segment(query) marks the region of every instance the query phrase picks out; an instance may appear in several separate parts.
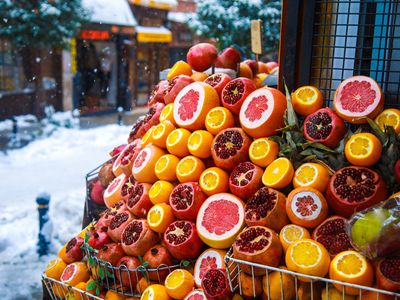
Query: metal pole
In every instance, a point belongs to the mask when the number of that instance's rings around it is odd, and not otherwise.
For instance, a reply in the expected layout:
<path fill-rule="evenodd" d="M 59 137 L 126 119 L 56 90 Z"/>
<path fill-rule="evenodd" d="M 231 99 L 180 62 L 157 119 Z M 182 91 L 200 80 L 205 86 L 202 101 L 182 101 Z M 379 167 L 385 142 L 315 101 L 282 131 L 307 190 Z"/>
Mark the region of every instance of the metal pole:
<path fill-rule="evenodd" d="M 50 195 L 46 193 L 41 193 L 43 194 L 38 195 L 36 199 L 37 206 L 38 210 L 39 220 L 39 230 L 37 248 L 37 252 L 39 256 L 47 255 L 49 251 L 50 239 L 52 231 L 52 226 L 49 217 L 49 213 L 48 215 L 49 209 Z"/>

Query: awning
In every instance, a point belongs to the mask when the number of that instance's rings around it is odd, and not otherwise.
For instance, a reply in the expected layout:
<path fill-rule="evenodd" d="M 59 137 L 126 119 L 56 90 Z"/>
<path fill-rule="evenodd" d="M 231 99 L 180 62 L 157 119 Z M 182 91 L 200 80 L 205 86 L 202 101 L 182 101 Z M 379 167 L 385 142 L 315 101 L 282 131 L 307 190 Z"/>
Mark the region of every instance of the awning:
<path fill-rule="evenodd" d="M 152 27 L 138 26 L 136 27 L 137 37 L 137 41 L 140 42 L 144 43 L 148 42 L 153 43 L 168 43 L 172 41 L 172 35 L 171 31 L 164 27 L 163 26 L 159 27 Z"/>
<path fill-rule="evenodd" d="M 176 7 L 177 5 L 177 1 L 175 0 L 129 0 L 129 2 L 135 5 L 143 6 L 153 8 L 161 9 L 166 10 L 170 10 Z"/>
<path fill-rule="evenodd" d="M 91 12 L 90 18 L 91 22 L 96 23 L 112 25 L 129 26 L 133 27 L 137 25 L 137 22 L 133 14 L 127 1 L 125 0 L 82 0 L 82 6 Z"/>

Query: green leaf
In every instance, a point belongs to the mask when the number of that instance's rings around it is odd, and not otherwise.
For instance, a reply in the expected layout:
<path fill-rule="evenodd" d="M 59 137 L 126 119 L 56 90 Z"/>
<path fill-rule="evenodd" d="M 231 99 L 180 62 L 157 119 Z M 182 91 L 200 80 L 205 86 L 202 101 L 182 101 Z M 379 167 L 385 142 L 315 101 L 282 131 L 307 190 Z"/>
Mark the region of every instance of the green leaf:
<path fill-rule="evenodd" d="M 369 118 L 365 118 L 368 122 L 369 125 L 382 144 L 382 145 L 386 143 L 387 141 L 387 137 L 386 137 L 384 132 L 383 132 L 375 121 Z"/>
<path fill-rule="evenodd" d="M 146 268 L 150 265 L 149 264 L 148 261 L 146 261 L 142 263 L 141 266 L 142 266 Z"/>
<path fill-rule="evenodd" d="M 291 97 L 291 95 L 289 92 L 284 78 L 283 77 L 283 81 L 285 89 L 285 94 L 287 102 L 287 119 L 288 125 L 290 125 L 298 127 L 298 122 L 297 117 L 293 108 Z"/>
<path fill-rule="evenodd" d="M 114 278 L 113 272 L 112 274 L 107 268 L 106 273 L 107 277 L 112 278 Z"/>
<path fill-rule="evenodd" d="M 92 267 L 94 265 L 94 261 L 92 257 L 92 256 L 89 255 L 88 257 L 89 265 Z"/>
<path fill-rule="evenodd" d="M 101 279 L 104 279 L 105 277 L 104 271 L 103 268 L 99 268 L 99 272 L 98 272 Z"/>
<path fill-rule="evenodd" d="M 85 243 L 87 243 L 89 238 L 89 234 L 87 230 L 85 233 Z"/>
<path fill-rule="evenodd" d="M 143 260 L 142 256 L 138 256 L 138 258 L 139 262 L 143 262 Z"/>
<path fill-rule="evenodd" d="M 100 290 L 99 286 L 96 286 L 96 291 L 95 289 L 96 296 L 100 296 Z"/>
<path fill-rule="evenodd" d="M 96 285 L 94 281 L 92 281 L 86 286 L 86 290 L 93 290 L 96 286 Z"/>
<path fill-rule="evenodd" d="M 188 267 L 190 265 L 190 261 L 186 260 L 185 259 L 182 263 L 182 264 L 184 267 Z"/>

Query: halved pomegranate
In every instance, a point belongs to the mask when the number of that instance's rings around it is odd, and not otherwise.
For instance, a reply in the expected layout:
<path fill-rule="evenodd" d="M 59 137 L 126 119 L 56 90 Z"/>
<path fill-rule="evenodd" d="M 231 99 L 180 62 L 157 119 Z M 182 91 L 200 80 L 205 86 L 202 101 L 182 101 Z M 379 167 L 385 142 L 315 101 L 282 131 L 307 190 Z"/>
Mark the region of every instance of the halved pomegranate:
<path fill-rule="evenodd" d="M 231 192 L 238 197 L 245 201 L 249 198 L 254 195 L 257 190 L 262 187 L 262 180 L 263 170 L 259 167 L 250 162 L 242 162 L 234 168 L 230 175 L 229 180 L 229 187 Z"/>
<path fill-rule="evenodd" d="M 122 199 L 123 201 L 127 201 L 128 199 L 134 191 L 137 183 L 133 175 L 130 175 L 125 183 L 122 187 L 121 192 Z"/>
<path fill-rule="evenodd" d="M 109 162 L 107 163 L 105 163 L 99 171 L 98 178 L 99 181 L 103 187 L 104 188 L 106 188 L 111 182 L 115 177 L 115 176 L 112 170 L 113 163 Z"/>
<path fill-rule="evenodd" d="M 150 105 L 148 112 L 147 112 L 143 121 L 143 126 L 144 132 L 148 131 L 151 127 L 158 124 L 159 122 L 159 117 L 161 113 L 161 112 L 165 105 L 163 103 L 159 103 L 159 102 L 155 104 L 151 106 Z"/>
<path fill-rule="evenodd" d="M 196 226 L 192 221 L 188 221 L 180 220 L 181 221 L 176 221 L 170 224 L 164 234 L 164 243 L 166 247 L 169 251 L 173 257 L 179 260 L 188 259 L 192 259 L 197 258 L 201 251 L 203 244 L 198 235 L 197 231 Z"/>
<path fill-rule="evenodd" d="M 173 103 L 176 97 L 181 90 L 188 85 L 194 81 L 190 76 L 184 75 L 179 75 L 169 80 L 168 81 L 168 85 L 164 92 L 164 100 L 166 104 Z"/>
<path fill-rule="evenodd" d="M 81 237 L 78 236 L 73 238 L 66 244 L 65 255 L 62 259 L 66 262 L 64 263 L 70 264 L 74 262 L 81 261 L 84 255 L 84 253 L 82 247 L 84 241 L 85 240 Z"/>
<path fill-rule="evenodd" d="M 192 131 L 201 129 L 205 127 L 205 121 L 207 113 L 213 108 L 219 105 L 219 96 L 213 87 L 203 82 L 194 82 L 182 89 L 175 99 L 174 106 L 174 120 L 178 126 Z"/>
<path fill-rule="evenodd" d="M 206 250 L 197 258 L 194 269 L 194 274 L 195 283 L 197 287 L 201 287 L 201 283 L 205 273 L 210 269 L 214 269 L 223 268 L 225 265 L 224 258 L 227 251 L 210 248 Z"/>
<path fill-rule="evenodd" d="M 367 117 L 373 119 L 378 115 L 383 108 L 384 102 L 383 92 L 377 82 L 371 78 L 366 76 L 353 76 L 341 82 L 334 95 L 334 108 L 337 114 L 343 119 L 351 123 L 356 124 L 367 123 L 365 119 L 360 120 L 359 118 Z"/>
<path fill-rule="evenodd" d="M 225 268 L 221 268 L 217 269 L 211 269 L 206 272 L 203 277 L 202 284 L 202 288 L 205 294 L 207 299 L 231 299 L 232 293 L 230 289 Z"/>
<path fill-rule="evenodd" d="M 226 170 L 231 171 L 240 163 L 248 160 L 248 152 L 251 142 L 250 137 L 240 128 L 229 128 L 222 131 L 215 136 L 212 145 L 211 152 L 213 160 L 216 166 L 222 168 Z"/>
<path fill-rule="evenodd" d="M 286 212 L 285 203 L 286 205 L 286 199 L 285 195 L 280 192 L 270 188 L 266 187 L 262 187 L 248 200 L 245 206 L 245 221 L 248 226 L 253 226 L 258 225 L 267 227 L 272 229 L 278 232 L 289 222 Z"/>
<path fill-rule="evenodd" d="M 221 93 L 221 102 L 223 106 L 231 111 L 232 113 L 239 114 L 241 106 L 249 94 L 256 90 L 256 86 L 252 80 L 244 77 L 240 77 L 230 81 L 223 89 Z"/>
<path fill-rule="evenodd" d="M 243 230 L 237 237 L 233 245 L 233 254 L 235 258 L 243 260 L 275 267 L 279 265 L 282 253 L 282 247 L 278 235 L 273 230 L 263 226 L 252 226 Z M 241 267 L 245 273 L 252 274 L 252 266 L 242 264 Z M 265 270 L 258 268 L 254 268 L 254 275 L 258 276 L 264 274 Z"/>
<path fill-rule="evenodd" d="M 111 239 L 115 242 L 120 242 L 121 240 L 122 233 L 125 228 L 134 218 L 129 211 L 122 211 L 114 216 L 111 221 L 109 226 L 108 227 L 107 233 Z"/>
<path fill-rule="evenodd" d="M 223 89 L 232 79 L 230 76 L 224 73 L 215 73 L 207 78 L 204 82 L 207 84 L 208 84 L 214 88 L 217 92 L 220 97 Z"/>
<path fill-rule="evenodd" d="M 128 143 L 132 142 L 133 141 L 138 138 L 142 138 L 146 131 L 145 130 L 143 126 L 146 115 L 145 115 L 138 117 L 138 118 L 134 123 L 130 131 L 128 139 Z"/>
<path fill-rule="evenodd" d="M 127 209 L 126 205 L 124 201 L 119 201 L 111 208 L 106 209 L 105 211 L 100 214 L 100 216 L 99 220 L 95 223 L 95 228 L 99 230 L 107 231 L 113 217 L 118 213 L 123 211 L 127 211 Z"/>
<path fill-rule="evenodd" d="M 304 135 L 307 140 L 324 144 L 325 146 L 333 148 L 337 146 L 343 138 L 346 132 L 346 127 L 342 119 L 339 118 L 334 111 L 329 108 L 322 108 L 311 114 L 307 116 L 304 122 L 303 127 Z"/>
<path fill-rule="evenodd" d="M 94 249 L 100 249 L 106 244 L 107 244 L 111 242 L 111 240 L 106 231 L 100 230 L 94 229 L 96 228 L 91 228 L 89 234 L 88 244 Z"/>
<path fill-rule="evenodd" d="M 122 199 L 122 193 L 121 195 L 122 188 L 125 183 L 127 180 L 126 174 L 122 173 L 122 174 L 115 178 L 109 185 L 104 192 L 103 197 L 104 195 L 104 199 L 105 205 L 109 208 L 111 208 L 118 202 Z"/>
<path fill-rule="evenodd" d="M 113 164 L 113 173 L 117 176 L 118 176 L 123 173 L 127 176 L 130 176 L 133 162 L 141 149 L 141 140 L 139 139 L 135 139 L 135 140 L 128 144 L 121 152 Z"/>
<path fill-rule="evenodd" d="M 370 169 L 363 167 L 350 166 L 340 169 L 331 177 L 326 194 L 326 199 L 331 209 L 340 216 L 349 217 L 356 212 L 369 207 L 377 203 L 386 199 L 387 191 L 386 184 L 378 173 Z"/>
<path fill-rule="evenodd" d="M 143 183 L 138 183 L 130 195 L 127 201 L 127 206 L 128 210 L 134 214 L 136 216 L 140 218 L 145 218 L 152 205 L 148 194 L 151 187 L 151 184 Z"/>
<path fill-rule="evenodd" d="M 129 256 L 124 256 L 118 261 L 117 266 L 119 269 L 115 272 L 116 274 L 117 282 L 122 284 L 124 287 L 131 288 L 133 291 L 136 287 L 136 285 L 142 276 L 142 273 L 136 270 L 141 264 L 138 258 Z"/>
<path fill-rule="evenodd" d="M 120 243 L 111 243 L 105 245 L 98 251 L 97 255 L 96 255 L 98 259 L 103 261 L 108 262 L 113 266 L 117 266 L 118 262 L 121 258 L 125 256 L 125 254 L 122 247 Z"/>
<path fill-rule="evenodd" d="M 166 80 L 161 80 L 154 88 L 152 91 L 150 96 L 148 100 L 148 105 L 152 105 L 158 102 L 164 103 L 164 93 L 168 86 L 168 81 Z"/>
<path fill-rule="evenodd" d="M 251 93 L 244 102 L 239 113 L 240 123 L 245 132 L 255 138 L 274 136 L 279 128 L 283 127 L 284 123 L 284 116 L 287 106 L 286 98 L 279 90 L 272 88 L 261 88 Z"/>
<path fill-rule="evenodd" d="M 381 259 L 377 265 L 376 270 L 377 286 L 382 289 L 394 292 L 400 292 L 400 255 L 396 255 L 394 256 L 388 257 Z"/>
<path fill-rule="evenodd" d="M 110 157 L 114 157 L 118 155 L 124 148 L 128 145 L 126 144 L 121 144 L 117 146 L 112 149 L 109 153 Z M 114 158 L 113 162 L 115 160 Z"/>
<path fill-rule="evenodd" d="M 196 182 L 188 182 L 177 185 L 172 191 L 169 198 L 169 203 L 172 209 L 174 215 L 179 219 L 191 220 L 195 220 L 198 212 L 202 204 L 206 200 L 206 195 L 202 191 L 198 183 Z"/>
<path fill-rule="evenodd" d="M 318 227 L 314 229 L 312 236 L 314 240 L 322 244 L 328 251 L 331 257 L 332 258 L 342 251 L 351 250 L 354 248 L 351 245 L 350 240 L 346 231 L 346 225 L 347 221 L 344 217 L 338 216 L 331 216 L 321 223 Z"/>
<path fill-rule="evenodd" d="M 161 282 L 166 278 L 170 271 L 168 267 L 173 265 L 173 258 L 169 252 L 164 246 L 160 245 L 156 245 L 148 250 L 143 257 L 143 261 L 148 262 L 148 268 L 153 269 L 157 269 L 157 271 L 153 271 L 148 273 L 149 279 L 154 281 Z"/>
<path fill-rule="evenodd" d="M 158 243 L 159 239 L 158 235 L 153 231 L 149 228 L 147 221 L 142 219 L 132 221 L 127 225 L 122 233 L 121 242 L 122 240 L 122 247 L 126 254 L 134 256 L 143 256 L 150 248 Z"/>

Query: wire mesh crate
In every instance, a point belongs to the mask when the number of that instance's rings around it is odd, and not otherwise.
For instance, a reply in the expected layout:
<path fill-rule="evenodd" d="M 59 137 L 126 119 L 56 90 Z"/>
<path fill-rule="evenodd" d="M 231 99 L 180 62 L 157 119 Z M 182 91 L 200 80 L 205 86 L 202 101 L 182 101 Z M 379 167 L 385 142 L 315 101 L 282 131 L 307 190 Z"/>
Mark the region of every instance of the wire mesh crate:
<path fill-rule="evenodd" d="M 293 299 L 308 299 L 312 300 L 321 298 L 317 296 L 316 290 L 320 292 L 319 296 L 322 296 L 321 290 L 325 289 L 325 299 L 330 299 L 329 295 L 329 291 L 336 288 L 332 284 L 339 284 L 343 289 L 339 291 L 343 300 L 347 299 L 345 292 L 345 287 L 351 287 L 358 290 L 358 300 L 362 300 L 366 292 L 376 292 L 376 300 L 383 299 L 390 299 L 386 296 L 390 296 L 394 300 L 400 300 L 400 294 L 369 287 L 352 284 L 319 277 L 302 274 L 290 271 L 286 269 L 276 268 L 259 264 L 237 259 L 233 257 L 233 252 L 230 248 L 225 258 L 226 268 L 230 287 L 232 291 L 243 295 L 243 291 L 242 284 L 239 278 L 244 266 L 252 271 L 248 274 L 252 280 L 252 286 L 250 286 L 250 292 L 252 297 L 256 297 L 256 279 L 255 272 L 256 268 L 264 271 L 262 276 L 266 277 L 262 287 L 264 291 L 268 291 L 263 298 L 264 299 L 272 300 L 270 294 L 271 290 L 270 281 L 271 272 L 275 271 L 279 273 L 279 289 L 278 294 L 282 300 L 292 299 L 290 296 L 284 294 L 289 292 L 289 290 L 283 281 L 284 274 L 291 275 L 294 279 L 295 293 Z M 299 290 L 300 285 L 303 285 L 310 293 L 308 297 L 304 297 L 304 295 L 300 295 Z M 274 300 L 276 299 L 276 293 L 275 293 Z M 306 279 L 310 282 L 305 282 Z"/>
<path fill-rule="evenodd" d="M 391 107 L 400 107 L 400 2 L 395 0 L 283 0 L 281 44 L 280 49 L 281 76 L 279 85 L 282 91 L 282 77 L 285 77 L 290 89 L 293 90 L 302 85 L 314 85 L 320 88 L 328 105 L 332 104 L 334 93 L 340 82 L 353 75 L 364 75 L 375 79 L 381 87 L 385 95 L 385 105 Z"/>
<path fill-rule="evenodd" d="M 42 281 L 52 300 L 74 299 L 75 300 L 99 300 L 103 299 L 87 292 L 76 288 L 71 286 L 64 283 L 48 277 L 42 274 Z"/>

